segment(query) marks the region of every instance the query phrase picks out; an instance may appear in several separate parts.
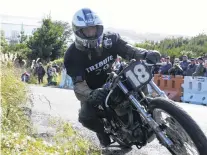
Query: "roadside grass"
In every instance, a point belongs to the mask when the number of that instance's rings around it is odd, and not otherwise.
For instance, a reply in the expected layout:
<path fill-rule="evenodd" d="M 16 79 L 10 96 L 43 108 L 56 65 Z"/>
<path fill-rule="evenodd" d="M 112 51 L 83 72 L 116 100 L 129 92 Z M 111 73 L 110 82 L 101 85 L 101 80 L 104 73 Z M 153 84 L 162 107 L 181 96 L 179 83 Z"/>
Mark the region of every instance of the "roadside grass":
<path fill-rule="evenodd" d="M 86 140 L 77 133 L 72 127 L 69 123 L 62 121 L 58 123 L 53 122 L 53 124 L 57 126 L 56 134 L 52 138 L 52 143 L 46 141 L 42 138 L 35 137 L 33 131 L 33 127 L 29 116 L 25 114 L 25 109 L 23 108 L 28 102 L 30 98 L 28 91 L 27 84 L 21 82 L 21 72 L 13 66 L 13 62 L 5 62 L 1 64 L 1 127 L 1 155 L 14 155 L 18 154 L 25 155 L 42 155 L 57 154 L 80 155 L 84 155 L 88 154 L 93 155 L 97 155 L 101 154 L 99 149 L 93 146 L 90 142 Z"/>

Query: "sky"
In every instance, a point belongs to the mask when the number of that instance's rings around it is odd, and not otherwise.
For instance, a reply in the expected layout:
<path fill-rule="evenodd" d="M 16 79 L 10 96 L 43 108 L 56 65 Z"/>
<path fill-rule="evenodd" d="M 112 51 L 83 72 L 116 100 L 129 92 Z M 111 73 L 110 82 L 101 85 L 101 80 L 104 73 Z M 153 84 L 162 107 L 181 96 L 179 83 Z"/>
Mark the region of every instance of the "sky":
<path fill-rule="evenodd" d="M 71 23 L 73 15 L 77 10 L 84 7 L 88 7 L 94 10 L 100 17 L 104 23 L 105 27 L 109 27 L 134 30 L 139 33 L 153 33 L 174 34 L 189 35 L 191 36 L 196 35 L 201 32 L 207 32 L 207 0 L 73 0 L 15 0 L 0 0 L 0 14 L 18 16 L 41 18 L 51 13 L 52 19 L 57 20 L 63 20 Z"/>

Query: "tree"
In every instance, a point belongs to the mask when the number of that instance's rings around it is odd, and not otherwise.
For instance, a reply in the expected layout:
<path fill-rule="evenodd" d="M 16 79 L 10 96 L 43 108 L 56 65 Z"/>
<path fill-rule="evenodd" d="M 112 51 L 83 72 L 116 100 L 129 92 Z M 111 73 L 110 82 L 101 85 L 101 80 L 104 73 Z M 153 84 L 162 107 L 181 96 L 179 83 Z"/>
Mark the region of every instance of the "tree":
<path fill-rule="evenodd" d="M 26 43 L 20 43 L 18 44 L 10 45 L 8 49 L 9 52 L 12 53 L 17 53 L 17 58 L 23 59 L 27 59 L 31 54 L 31 50 L 28 48 Z"/>
<path fill-rule="evenodd" d="M 26 40 L 27 36 L 25 34 L 24 36 L 24 31 L 22 30 L 19 37 L 20 39 L 19 44 L 18 41 L 14 43 L 15 42 L 9 43 L 11 44 L 8 44 L 4 36 L 4 32 L 2 30 L 1 33 L 1 51 L 4 53 L 15 54 L 17 57 L 17 61 L 21 62 L 23 59 L 27 59 L 31 52 L 31 50 L 27 47 Z"/>
<path fill-rule="evenodd" d="M 5 38 L 5 35 L 3 30 L 1 30 L 1 36 L 0 43 L 1 41 L 0 47 L 1 45 L 0 49 L 2 53 L 6 53 L 8 49 L 8 43 Z"/>
<path fill-rule="evenodd" d="M 23 29 L 22 29 L 19 36 L 18 35 L 19 41 L 19 43 L 26 43 L 27 39 L 27 35 L 25 35 L 25 33 Z"/>
<path fill-rule="evenodd" d="M 137 47 L 142 47 L 148 49 L 155 49 L 161 52 L 161 54 L 166 55 L 173 57 L 173 56 L 178 57 L 182 56 L 183 55 L 187 55 L 190 57 L 196 57 L 203 56 L 207 54 L 207 35 L 205 34 L 200 34 L 196 36 L 191 38 L 185 38 L 181 37 L 177 38 L 167 38 L 159 42 L 151 42 L 147 41 L 143 43 L 139 44 L 136 44 Z"/>
<path fill-rule="evenodd" d="M 63 53 L 66 49 L 66 46 L 69 41 L 70 41 L 70 37 L 72 33 L 71 28 L 68 23 L 57 21 L 53 22 L 50 17 L 48 17 L 42 20 L 42 26 L 36 30 L 33 34 L 33 36 L 29 38 L 29 40 L 27 44 L 28 46 L 32 51 L 31 57 L 32 59 L 41 58 L 47 61 L 53 60 L 59 58 Z"/>

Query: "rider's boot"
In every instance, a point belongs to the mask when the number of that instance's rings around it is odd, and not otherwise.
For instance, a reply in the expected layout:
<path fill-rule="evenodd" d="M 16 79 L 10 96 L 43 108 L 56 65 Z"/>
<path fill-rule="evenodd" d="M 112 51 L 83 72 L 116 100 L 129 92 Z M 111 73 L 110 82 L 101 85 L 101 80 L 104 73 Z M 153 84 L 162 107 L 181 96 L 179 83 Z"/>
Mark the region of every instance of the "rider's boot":
<path fill-rule="evenodd" d="M 99 140 L 101 145 L 104 147 L 108 147 L 111 143 L 111 141 L 109 135 L 104 132 L 102 133 L 97 133 L 97 136 Z"/>

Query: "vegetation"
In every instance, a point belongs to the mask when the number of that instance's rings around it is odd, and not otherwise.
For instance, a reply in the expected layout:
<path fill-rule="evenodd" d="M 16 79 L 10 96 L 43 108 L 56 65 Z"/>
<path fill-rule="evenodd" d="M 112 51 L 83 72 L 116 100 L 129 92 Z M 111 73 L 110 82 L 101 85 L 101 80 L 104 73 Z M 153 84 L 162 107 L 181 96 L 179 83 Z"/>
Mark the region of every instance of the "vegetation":
<path fill-rule="evenodd" d="M 8 44 L 5 38 L 5 35 L 3 30 L 1 30 L 1 34 L 0 35 L 1 35 L 0 42 L 0 48 L 2 53 L 5 53 L 8 49 Z"/>
<path fill-rule="evenodd" d="M 148 49 L 154 49 L 159 51 L 164 55 L 179 57 L 185 54 L 186 55 L 189 57 L 194 57 L 203 56 L 207 55 L 207 35 L 205 34 L 200 34 L 196 36 L 191 38 L 182 38 L 184 37 L 176 38 L 167 38 L 159 42 L 147 41 L 143 43 L 137 44 L 135 46 Z"/>
<path fill-rule="evenodd" d="M 26 89 L 25 84 L 20 81 L 18 77 L 20 77 L 18 73 L 18 70 L 14 70 L 13 68 L 13 64 L 12 63 L 8 63 L 6 64 L 2 64 L 1 71 L 1 90 L 2 100 L 1 104 L 2 110 L 1 120 L 2 124 L 2 132 L 6 131 L 19 132 L 27 133 L 27 129 L 28 123 L 26 118 L 23 114 L 22 106 L 25 105 L 27 97 L 26 94 Z"/>
<path fill-rule="evenodd" d="M 74 131 L 70 124 L 62 121 L 54 121 L 53 125 L 56 125 L 56 134 L 53 138 L 51 143 L 46 142 L 44 139 L 34 137 L 31 131 L 33 131 L 29 118 L 25 113 L 24 106 L 26 105 L 28 97 L 26 85 L 20 81 L 20 71 L 16 68 L 14 68 L 13 62 L 6 62 L 4 61 L 1 66 L 1 92 L 2 98 L 1 127 L 1 154 L 7 155 L 16 154 L 20 154 L 25 155 L 29 154 L 33 155 L 40 154 L 59 154 L 82 155 L 89 154 L 93 155 L 100 154 L 99 150 L 91 145 L 88 141 L 84 140 L 78 133 Z"/>
<path fill-rule="evenodd" d="M 55 63 L 59 66 L 62 66 L 63 62 L 63 58 L 58 58 L 60 59 L 57 59 L 51 62 L 51 63 Z"/>
<path fill-rule="evenodd" d="M 58 58 L 63 55 L 67 47 L 68 39 L 72 33 L 71 29 L 68 23 L 64 23 L 60 21 L 51 22 L 53 21 L 49 18 L 43 19 L 42 26 L 35 31 L 32 37 L 31 36 L 29 40 L 27 43 L 28 47 L 32 50 L 32 54 L 30 56 L 31 59 L 42 58 L 42 59 L 47 61 L 54 60 Z"/>
<path fill-rule="evenodd" d="M 40 138 L 36 138 L 22 133 L 12 132 L 11 131 L 3 132 L 1 138 L 1 146 L 2 154 L 7 155 L 16 154 L 27 155 L 29 154 L 34 155 L 38 154 L 39 155 L 51 154 L 63 155 L 61 154 L 70 155 L 84 155 L 88 154 L 93 155 L 100 155 L 101 153 L 99 149 L 95 147 L 92 146 L 89 142 L 85 140 L 74 131 L 70 124 L 64 122 L 59 126 L 56 132 L 56 136 L 53 139 L 53 143 L 50 143 Z"/>
<path fill-rule="evenodd" d="M 51 17 L 49 16 L 46 18 L 42 19 L 42 23 L 41 27 L 36 29 L 31 37 L 26 36 L 23 29 L 18 37 L 18 41 L 13 41 L 9 43 L 6 41 L 3 30 L 2 32 L 1 30 L 1 52 L 4 53 L 13 53 L 11 54 L 17 53 L 17 61 L 21 62 L 23 59 L 30 63 L 27 64 L 30 65 L 32 60 L 39 58 L 41 62 L 46 63 L 62 57 L 68 46 L 68 44 L 71 40 L 72 30 L 69 24 L 69 23 L 64 22 L 60 21 L 52 21 Z"/>

